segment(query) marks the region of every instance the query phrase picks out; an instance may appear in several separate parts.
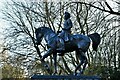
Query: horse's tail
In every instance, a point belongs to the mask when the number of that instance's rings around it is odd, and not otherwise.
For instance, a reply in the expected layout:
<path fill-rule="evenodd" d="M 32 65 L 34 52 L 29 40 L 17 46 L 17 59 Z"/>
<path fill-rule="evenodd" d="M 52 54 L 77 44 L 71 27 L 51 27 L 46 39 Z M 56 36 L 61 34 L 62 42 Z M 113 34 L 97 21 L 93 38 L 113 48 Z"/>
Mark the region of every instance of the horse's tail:
<path fill-rule="evenodd" d="M 93 50 L 97 51 L 98 45 L 100 44 L 101 38 L 99 34 L 98 33 L 94 33 L 87 36 L 90 37 L 92 41 L 92 46 Z"/>

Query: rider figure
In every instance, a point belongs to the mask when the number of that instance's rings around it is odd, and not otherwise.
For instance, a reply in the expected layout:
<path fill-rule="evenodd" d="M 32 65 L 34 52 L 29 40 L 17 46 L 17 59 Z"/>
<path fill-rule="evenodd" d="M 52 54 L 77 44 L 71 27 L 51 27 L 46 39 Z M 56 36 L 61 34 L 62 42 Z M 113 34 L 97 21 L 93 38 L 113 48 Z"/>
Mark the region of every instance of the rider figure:
<path fill-rule="evenodd" d="M 65 11 L 64 17 L 64 21 L 65 19 L 64 24 L 64 28 L 62 28 L 62 32 L 61 33 L 60 32 L 58 36 L 62 38 L 63 38 L 64 41 L 63 43 L 62 41 L 61 43 L 60 41 L 61 45 L 59 49 L 60 50 L 65 50 L 64 45 L 64 42 L 65 42 L 65 43 L 68 42 L 69 42 L 70 38 L 69 38 L 71 33 L 71 29 L 73 25 L 71 20 L 70 17 L 70 13 L 66 12 Z"/>

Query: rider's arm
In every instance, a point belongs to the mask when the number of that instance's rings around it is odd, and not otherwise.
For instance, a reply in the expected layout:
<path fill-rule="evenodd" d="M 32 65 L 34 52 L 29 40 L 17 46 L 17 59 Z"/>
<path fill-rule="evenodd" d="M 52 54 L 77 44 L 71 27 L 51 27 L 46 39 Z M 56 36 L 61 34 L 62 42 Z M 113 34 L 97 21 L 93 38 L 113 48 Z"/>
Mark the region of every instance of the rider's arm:
<path fill-rule="evenodd" d="M 72 24 L 73 25 L 71 20 L 69 19 L 68 19 L 65 24 L 63 30 L 70 30 L 72 28 Z"/>

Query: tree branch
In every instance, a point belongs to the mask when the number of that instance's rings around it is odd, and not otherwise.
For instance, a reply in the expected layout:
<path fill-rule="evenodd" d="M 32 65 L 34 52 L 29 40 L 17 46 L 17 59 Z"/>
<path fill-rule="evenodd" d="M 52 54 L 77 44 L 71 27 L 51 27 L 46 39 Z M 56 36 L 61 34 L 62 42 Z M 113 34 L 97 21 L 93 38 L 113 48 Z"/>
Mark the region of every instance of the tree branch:
<path fill-rule="evenodd" d="M 105 2 L 105 3 L 112 13 L 113 12 L 114 12 L 107 2 Z"/>
<path fill-rule="evenodd" d="M 109 10 L 111 11 L 104 9 L 103 9 L 99 7 L 95 6 L 92 4 L 87 3 L 83 2 L 73 2 L 71 3 L 76 3 L 85 4 L 95 8 L 105 12 L 107 12 L 111 14 L 118 15 L 120 16 L 120 13 L 118 12 L 116 12 L 112 10 L 113 11 Z M 109 9 L 111 8 L 110 6 Z M 107 5 L 107 7 L 108 7 L 108 6 Z"/>

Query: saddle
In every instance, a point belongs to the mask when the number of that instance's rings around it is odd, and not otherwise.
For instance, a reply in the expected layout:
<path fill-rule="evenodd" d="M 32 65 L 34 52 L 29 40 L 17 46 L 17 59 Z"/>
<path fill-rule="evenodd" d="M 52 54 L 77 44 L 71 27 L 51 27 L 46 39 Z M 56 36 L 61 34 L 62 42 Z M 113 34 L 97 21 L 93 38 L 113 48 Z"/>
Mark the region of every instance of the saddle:
<path fill-rule="evenodd" d="M 57 43 L 57 50 L 62 51 L 66 50 L 65 49 L 65 44 L 71 42 L 69 41 L 73 40 L 73 35 L 70 35 L 70 33 L 67 37 L 63 36 L 58 36 Z"/>

